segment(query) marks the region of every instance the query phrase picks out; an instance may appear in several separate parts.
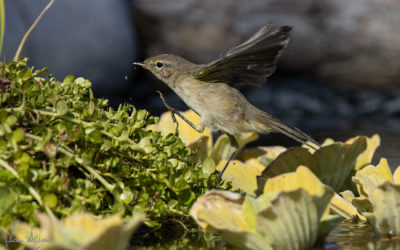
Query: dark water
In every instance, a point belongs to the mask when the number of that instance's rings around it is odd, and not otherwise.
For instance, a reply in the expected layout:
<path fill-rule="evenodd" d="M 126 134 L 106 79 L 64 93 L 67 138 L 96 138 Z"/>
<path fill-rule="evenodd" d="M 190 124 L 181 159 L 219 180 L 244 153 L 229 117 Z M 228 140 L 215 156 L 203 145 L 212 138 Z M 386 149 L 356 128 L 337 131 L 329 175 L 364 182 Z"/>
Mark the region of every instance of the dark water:
<path fill-rule="evenodd" d="M 374 227 L 370 224 L 367 223 L 363 224 L 354 224 L 350 222 L 344 222 L 330 232 L 329 236 L 326 239 L 324 246 L 314 249 L 353 249 L 357 250 L 368 249 L 374 250 L 375 249 L 400 249 L 400 239 L 388 239 L 380 236 L 378 233 L 374 232 Z"/>
<path fill-rule="evenodd" d="M 375 232 L 374 228 L 371 224 L 363 223 L 356 224 L 349 221 L 345 221 L 330 232 L 325 241 L 310 249 L 313 250 L 322 250 L 327 249 L 331 250 L 336 249 L 362 250 L 367 249 L 369 250 L 400 249 L 400 240 L 383 238 Z M 180 238 L 176 238 L 159 242 L 145 246 L 138 247 L 138 246 L 133 247 L 130 249 L 222 249 L 238 249 L 225 242 L 222 238 L 215 234 L 209 232 L 205 233 L 196 231 L 198 232 L 187 233 Z"/>

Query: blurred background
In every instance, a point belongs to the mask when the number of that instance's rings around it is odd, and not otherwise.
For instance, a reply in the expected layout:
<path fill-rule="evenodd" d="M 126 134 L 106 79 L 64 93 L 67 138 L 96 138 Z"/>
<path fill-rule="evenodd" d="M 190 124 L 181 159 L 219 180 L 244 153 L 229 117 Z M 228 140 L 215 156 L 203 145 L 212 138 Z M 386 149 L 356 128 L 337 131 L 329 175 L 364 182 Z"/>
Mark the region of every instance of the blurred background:
<path fill-rule="evenodd" d="M 400 34 L 397 29 L 400 24 L 400 2 L 396 0 L 256 0 L 245 2 L 238 0 L 84 0 L 57 0 L 40 22 L 28 40 L 22 54 L 30 58 L 30 63 L 38 68 L 49 65 L 51 73 L 61 80 L 67 75 L 82 76 L 92 80 L 95 96 L 108 98 L 114 107 L 127 101 L 139 108 L 148 109 L 154 116 L 166 111 L 155 90 L 163 91 L 169 105 L 182 110 L 188 109 L 184 103 L 162 83 L 149 73 L 132 65 L 133 61 L 142 61 L 147 57 L 163 53 L 178 54 L 196 63 L 207 63 L 246 39 L 267 23 L 273 23 L 275 27 L 286 25 L 293 26 L 290 43 L 279 62 L 277 71 L 260 89 L 249 87 L 241 89 L 251 103 L 284 121 L 310 134 L 320 141 L 327 137 L 342 140 L 361 134 L 370 136 L 378 132 L 382 140 L 376 157 L 387 157 L 392 168 L 400 164 L 398 151 L 400 144 Z M 11 60 L 23 35 L 48 1 L 42 0 L 6 0 L 6 26 L 3 53 L 7 62 Z M 297 144 L 281 134 L 261 136 L 255 145 L 279 145 L 292 146 Z"/>

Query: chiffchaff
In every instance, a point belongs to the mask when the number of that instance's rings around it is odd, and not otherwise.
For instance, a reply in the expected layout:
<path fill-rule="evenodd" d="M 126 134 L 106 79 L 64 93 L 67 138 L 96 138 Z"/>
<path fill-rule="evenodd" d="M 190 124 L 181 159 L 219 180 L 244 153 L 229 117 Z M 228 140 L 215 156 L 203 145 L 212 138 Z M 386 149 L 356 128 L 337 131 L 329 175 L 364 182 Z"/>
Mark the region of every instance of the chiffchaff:
<path fill-rule="evenodd" d="M 270 25 L 266 25 L 246 41 L 231 49 L 224 55 L 211 63 L 198 65 L 190 62 L 179 56 L 170 54 L 164 54 L 149 58 L 142 63 L 133 63 L 141 66 L 150 71 L 159 79 L 165 83 L 193 110 L 202 118 L 197 126 L 190 123 L 197 131 L 202 132 L 205 126 L 227 133 L 234 149 L 217 180 L 218 183 L 229 162 L 236 154 L 238 146 L 234 136 L 246 132 L 254 131 L 260 133 L 280 132 L 297 141 L 308 145 L 314 148 L 318 143 L 309 136 L 298 129 L 281 122 L 276 118 L 250 104 L 237 88 L 242 85 L 250 85 L 259 86 L 276 70 L 276 63 L 282 52 L 289 42 L 289 33 L 292 27 L 284 26 L 268 33 Z M 309 141 L 315 144 L 311 145 Z"/>

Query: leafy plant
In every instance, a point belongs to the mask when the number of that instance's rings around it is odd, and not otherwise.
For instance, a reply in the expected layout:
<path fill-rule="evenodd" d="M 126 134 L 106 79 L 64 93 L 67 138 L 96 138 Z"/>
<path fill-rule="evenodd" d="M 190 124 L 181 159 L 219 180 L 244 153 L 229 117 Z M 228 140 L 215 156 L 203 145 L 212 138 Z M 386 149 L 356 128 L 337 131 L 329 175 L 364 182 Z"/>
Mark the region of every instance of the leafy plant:
<path fill-rule="evenodd" d="M 268 178 L 276 176 L 283 173 L 295 171 L 299 165 L 307 166 L 322 182 L 332 187 L 337 192 L 345 190 L 351 182 L 351 178 L 357 170 L 362 168 L 369 164 L 376 149 L 379 144 L 379 137 L 376 135 L 370 138 L 363 136 L 359 136 L 344 143 L 328 141 L 324 143 L 322 148 L 316 151 L 312 150 L 308 151 L 307 149 L 299 147 L 290 149 L 280 155 L 272 162 L 271 162 L 258 179 L 259 186 L 261 189 Z"/>
<path fill-rule="evenodd" d="M 257 199 L 250 196 L 242 197 L 241 195 L 227 191 L 209 191 L 197 200 L 190 212 L 199 225 L 205 228 L 214 230 L 220 233 L 223 238 L 234 246 L 247 249 L 302 249 L 313 246 L 317 241 L 317 239 L 324 237 L 336 224 L 340 222 L 341 218 L 337 216 L 322 216 L 334 192 L 329 188 L 323 185 L 315 193 L 311 193 L 302 188 L 289 191 L 272 192 L 259 196 Z"/>
<path fill-rule="evenodd" d="M 357 197 L 349 190 L 342 192 L 342 195 L 354 205 L 361 213 L 367 217 L 369 221 L 376 227 L 379 232 L 388 237 L 396 236 L 400 235 L 400 219 L 399 215 L 400 210 L 398 201 L 400 200 L 400 167 L 398 167 L 392 175 L 386 159 L 383 157 L 377 166 L 370 165 L 358 171 L 353 178 L 353 180 L 357 185 L 359 196 Z"/>
<path fill-rule="evenodd" d="M 45 214 L 37 213 L 35 216 L 41 224 L 41 228 L 33 227 L 26 223 L 14 223 L 11 230 L 18 240 L 22 244 L 29 248 L 36 249 L 56 249 L 73 250 L 77 249 L 92 250 L 106 250 L 113 249 L 120 250 L 127 249 L 132 234 L 139 226 L 143 220 L 143 215 L 134 215 L 126 224 L 119 215 L 114 215 L 110 217 L 102 219 L 97 219 L 91 214 L 82 214 L 65 217 L 62 221 L 52 218 Z"/>
<path fill-rule="evenodd" d="M 366 166 L 371 161 L 373 154 L 379 143 L 379 135 L 369 138 L 361 136 L 350 139 L 344 143 L 327 140 L 321 149 L 316 151 L 311 149 L 301 148 L 294 148 L 286 150 L 280 147 L 262 147 L 246 151 L 239 156 L 240 160 L 232 161 L 232 165 L 224 178 L 231 178 L 233 187 L 241 186 L 246 193 L 245 197 L 225 191 L 210 191 L 198 199 L 191 209 L 191 215 L 201 227 L 219 232 L 224 239 L 236 246 L 248 249 L 300 249 L 313 246 L 318 239 L 322 239 L 343 217 L 355 221 L 366 221 L 366 217 L 352 203 L 335 193 L 329 186 L 331 185 L 340 190 L 347 185 L 356 171 L 369 171 L 370 167 Z M 256 198 L 252 198 L 257 184 L 260 195 Z"/>
<path fill-rule="evenodd" d="M 181 140 L 173 134 L 163 136 L 160 132 L 147 129 L 146 126 L 157 123 L 157 118 L 149 115 L 146 110 L 136 110 L 133 105 L 125 104 L 114 110 L 108 106 L 107 100 L 95 98 L 90 88 L 92 83 L 85 79 L 68 76 L 60 83 L 52 76 L 45 78 L 39 76 L 48 69 L 37 70 L 26 66 L 28 59 L 22 58 L 16 62 L 0 65 L 0 191 L 6 195 L 0 197 L 0 225 L 5 229 L 15 218 L 32 224 L 36 223 L 33 215 L 35 210 L 45 211 L 51 216 L 62 217 L 81 212 L 89 212 L 101 216 L 117 213 L 126 218 L 138 212 L 147 214 L 146 224 L 155 226 L 173 216 L 180 216 L 184 219 L 191 205 L 197 197 L 215 185 L 217 171 L 194 164 L 195 151 L 187 148 Z"/>

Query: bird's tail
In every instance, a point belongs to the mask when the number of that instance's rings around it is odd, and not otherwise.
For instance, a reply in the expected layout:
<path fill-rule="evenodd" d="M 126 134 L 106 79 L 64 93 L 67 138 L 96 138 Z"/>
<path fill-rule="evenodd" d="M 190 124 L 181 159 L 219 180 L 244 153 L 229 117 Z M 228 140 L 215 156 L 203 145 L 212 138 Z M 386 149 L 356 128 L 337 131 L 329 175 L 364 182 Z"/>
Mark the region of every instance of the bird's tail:
<path fill-rule="evenodd" d="M 316 150 L 322 146 L 310 136 L 298 129 L 294 127 L 284 123 L 280 121 L 276 118 L 262 111 L 255 108 L 254 112 L 252 112 L 254 115 L 253 119 L 256 121 L 252 123 L 255 130 L 260 133 L 278 132 L 283 134 L 291 138 L 296 141 L 306 145 Z"/>

